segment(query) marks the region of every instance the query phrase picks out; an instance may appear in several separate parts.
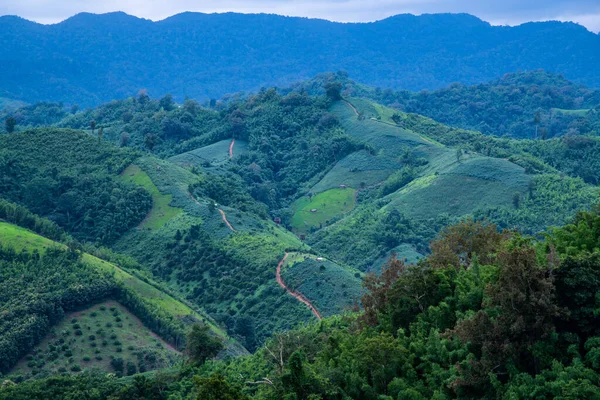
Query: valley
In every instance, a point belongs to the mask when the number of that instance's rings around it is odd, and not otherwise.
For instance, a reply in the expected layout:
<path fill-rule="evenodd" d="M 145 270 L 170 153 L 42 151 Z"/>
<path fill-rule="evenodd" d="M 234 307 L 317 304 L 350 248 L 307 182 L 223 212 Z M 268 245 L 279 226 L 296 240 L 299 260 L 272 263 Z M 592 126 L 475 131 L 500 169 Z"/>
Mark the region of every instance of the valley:
<path fill-rule="evenodd" d="M 203 104 L 189 98 L 179 105 L 170 95 L 155 99 L 145 93 L 68 114 L 60 104 L 17 105 L 18 123 L 0 137 L 0 371 L 8 383 L 0 391 L 0 399 L 19 399 L 20 392 L 55 390 L 53 385 L 92 386 L 116 398 L 183 399 L 202 398 L 202 390 L 231 394 L 230 399 L 297 400 L 493 398 L 503 386 L 520 396 L 519 380 L 534 376 L 536 367 L 561 377 L 560 367 L 598 383 L 593 356 L 596 346 L 595 289 L 584 285 L 600 282 L 597 265 L 600 140 L 595 132 L 596 92 L 582 88 L 560 92 L 574 107 L 560 108 L 549 103 L 539 114 L 561 115 L 585 132 L 530 138 L 473 131 L 471 121 L 452 119 L 447 123 L 406 110 L 413 94 L 391 92 L 386 95 L 335 72 L 286 88 L 265 88 L 255 93 Z M 477 90 L 505 93 L 496 80 Z M 529 102 L 531 92 L 516 90 L 510 95 Z M 529 87 L 530 71 L 512 84 Z M 565 79 L 543 74 L 546 86 Z M 504 353 L 493 346 L 509 342 L 515 345 Z M 447 95 L 443 90 L 429 95 L 443 103 Z M 461 88 L 459 93 L 469 99 L 475 89 Z M 523 119 L 516 113 L 510 125 L 514 129 Z M 439 116 L 442 105 L 423 113 Z M 568 361 L 579 351 L 581 364 Z"/>

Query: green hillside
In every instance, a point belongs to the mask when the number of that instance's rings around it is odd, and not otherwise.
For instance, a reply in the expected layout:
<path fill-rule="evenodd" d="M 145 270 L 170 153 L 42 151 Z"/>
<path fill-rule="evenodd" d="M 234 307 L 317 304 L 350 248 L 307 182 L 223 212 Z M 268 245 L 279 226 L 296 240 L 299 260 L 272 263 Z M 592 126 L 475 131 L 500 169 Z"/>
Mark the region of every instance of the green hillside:
<path fill-rule="evenodd" d="M 12 369 L 9 376 L 15 380 L 32 375 L 43 376 L 61 373 L 76 373 L 84 369 L 94 368 L 109 372 L 117 372 L 126 375 L 169 367 L 182 358 L 179 352 L 145 327 L 142 322 L 117 302 L 109 300 L 82 310 L 66 314 L 61 322 L 52 328 L 51 333 Z"/>
<path fill-rule="evenodd" d="M 321 257 L 302 253 L 290 253 L 282 267 L 281 276 L 288 287 L 292 290 L 303 294 L 323 316 L 329 316 L 339 314 L 349 309 L 358 302 L 363 292 L 362 284 L 362 274 L 357 270 L 350 268 L 345 268 Z"/>
<path fill-rule="evenodd" d="M 222 339 L 226 347 L 223 355 L 238 355 L 246 353 L 245 349 L 236 342 L 228 338 L 227 334 L 220 328 L 207 316 L 200 313 L 161 289 L 160 285 L 145 277 L 128 272 L 113 264 L 88 254 L 83 253 L 80 260 L 82 267 L 88 269 L 90 274 L 99 274 L 107 277 L 109 284 L 113 286 L 112 292 L 105 292 L 99 297 L 94 297 L 95 301 L 102 301 L 106 297 L 112 297 L 127 308 L 149 328 L 157 333 L 173 346 L 177 346 L 183 343 L 185 335 L 185 327 L 195 323 L 202 323 L 208 325 L 214 334 Z M 15 251 L 42 254 L 51 251 L 48 257 L 52 257 L 56 251 L 63 251 L 67 249 L 65 245 L 49 240 L 23 228 L 0 221 L 0 238 L 4 246 Z M 84 297 L 79 307 L 93 305 L 93 300 Z M 75 311 L 71 306 L 64 311 Z M 72 283 L 79 286 L 80 282 L 76 281 Z"/>
<path fill-rule="evenodd" d="M 331 108 L 347 132 L 356 139 L 366 141 L 371 149 L 369 154 L 359 152 L 348 156 L 333 167 L 313 189 L 327 189 L 334 182 L 355 182 L 358 174 L 365 179 L 359 184 L 363 188 L 358 199 L 358 207 L 343 218 L 330 221 L 332 225 L 309 236 L 308 241 L 315 249 L 332 258 L 366 271 L 379 268 L 381 262 L 376 260 L 390 255 L 393 248 L 402 245 L 412 245 L 419 254 L 427 253 L 427 243 L 445 223 L 470 215 L 488 218 L 504 227 L 515 228 L 531 233 L 537 233 L 552 225 L 564 224 L 579 210 L 589 208 L 597 200 L 598 190 L 576 178 L 562 177 L 558 181 L 552 173 L 531 173 L 532 159 L 524 166 L 511 162 L 512 158 L 489 157 L 468 148 L 446 146 L 429 133 L 436 132 L 425 123 L 411 123 L 412 130 L 401 127 L 411 117 L 366 100 L 353 98 L 334 103 Z M 294 227 L 305 223 L 297 212 L 294 216 Z M 552 167 L 542 167 L 548 171 L 553 171 Z M 349 163 L 363 158 L 363 162 Z M 575 189 L 565 191 L 564 186 Z M 545 165 L 541 160 L 535 165 Z M 390 169 L 380 169 L 383 164 Z"/>

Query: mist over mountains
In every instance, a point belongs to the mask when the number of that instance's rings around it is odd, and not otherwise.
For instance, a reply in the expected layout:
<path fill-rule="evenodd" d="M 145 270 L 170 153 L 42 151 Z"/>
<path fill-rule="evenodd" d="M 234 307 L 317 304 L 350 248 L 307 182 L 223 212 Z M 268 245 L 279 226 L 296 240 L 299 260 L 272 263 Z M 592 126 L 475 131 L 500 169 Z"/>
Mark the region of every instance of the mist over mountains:
<path fill-rule="evenodd" d="M 466 84 L 476 84 L 496 78 L 507 72 L 542 68 L 549 72 L 562 73 L 567 79 L 593 87 L 600 86 L 597 67 L 600 63 L 600 37 L 577 24 L 554 22 L 529 23 L 514 27 L 493 26 L 471 15 L 463 14 L 398 15 L 373 23 L 338 23 L 321 20 L 261 14 L 217 14 L 183 13 L 155 22 L 120 13 L 98 15 L 82 13 L 55 25 L 42 25 L 12 16 L 0 17 L 0 43 L 3 50 L 0 56 L 0 97 L 28 101 L 60 101 L 88 106 L 132 95 L 145 88 L 153 98 L 171 92 L 178 102 L 187 96 L 200 99 L 218 97 L 241 90 L 252 91 L 264 86 L 285 85 L 328 71 L 346 70 L 353 79 L 374 86 L 413 90 L 440 88 L 457 81 Z"/>

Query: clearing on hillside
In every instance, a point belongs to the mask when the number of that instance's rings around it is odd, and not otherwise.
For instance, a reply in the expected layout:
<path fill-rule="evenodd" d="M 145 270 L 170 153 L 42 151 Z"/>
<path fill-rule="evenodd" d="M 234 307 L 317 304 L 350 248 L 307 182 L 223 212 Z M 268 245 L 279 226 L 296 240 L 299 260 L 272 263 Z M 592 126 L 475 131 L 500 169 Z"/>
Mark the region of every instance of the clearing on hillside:
<path fill-rule="evenodd" d="M 304 196 L 293 203 L 291 207 L 294 212 L 291 222 L 294 231 L 301 233 L 321 228 L 334 218 L 340 216 L 354 208 L 355 204 L 355 189 L 348 187 L 344 188 L 331 189 L 313 196 L 312 197 Z"/>
<path fill-rule="evenodd" d="M 230 161 L 229 153 L 232 140 L 228 139 L 214 143 L 210 145 L 186 152 L 169 158 L 169 161 L 184 167 L 197 167 L 204 168 L 224 166 L 223 165 Z M 236 139 L 232 151 L 232 159 L 248 152 L 248 143 L 242 140 Z"/>
<path fill-rule="evenodd" d="M 162 194 L 150 178 L 146 172 L 136 165 L 132 164 L 125 169 L 121 174 L 121 179 L 126 182 L 131 183 L 144 188 L 151 194 L 153 202 L 152 209 L 146 217 L 140 224 L 138 228 L 154 230 L 161 227 L 181 212 L 181 209 L 170 206 L 174 196 L 167 194 Z"/>
<path fill-rule="evenodd" d="M 26 378 L 30 376 L 61 373 L 76 373 L 87 368 L 98 368 L 107 372 L 114 372 L 121 376 L 172 366 L 180 357 L 179 353 L 143 325 L 140 320 L 115 301 L 108 300 L 84 310 L 67 314 L 60 323 L 53 328 L 50 334 L 14 367 L 10 374 L 14 377 L 22 376 Z"/>
<path fill-rule="evenodd" d="M 299 253 L 290 253 L 282 267 L 281 277 L 292 291 L 298 292 L 310 300 L 320 313 L 324 316 L 337 314 L 352 306 L 362 295 L 363 289 L 361 285 L 362 281 L 362 274 L 357 270 L 350 268 L 345 268 L 329 260 L 311 254 Z"/>

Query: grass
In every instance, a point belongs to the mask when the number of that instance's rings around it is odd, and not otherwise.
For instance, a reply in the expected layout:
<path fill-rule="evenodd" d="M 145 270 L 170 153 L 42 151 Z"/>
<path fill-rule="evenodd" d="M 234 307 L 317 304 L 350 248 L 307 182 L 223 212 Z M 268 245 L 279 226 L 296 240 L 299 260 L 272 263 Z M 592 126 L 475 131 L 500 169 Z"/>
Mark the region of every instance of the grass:
<path fill-rule="evenodd" d="M 122 172 L 121 177 L 122 180 L 136 185 L 145 189 L 151 194 L 153 202 L 152 209 L 144 220 L 140 223 L 139 228 L 155 230 L 163 226 L 170 220 L 179 214 L 182 210 L 178 208 L 170 206 L 173 199 L 173 195 L 161 193 L 145 171 L 136 165 L 131 165 Z"/>
<path fill-rule="evenodd" d="M 109 372 L 115 372 L 110 362 L 116 358 L 121 358 L 126 362 L 134 363 L 136 371 L 144 372 L 145 370 L 170 366 L 179 358 L 179 353 L 145 327 L 140 320 L 115 301 L 108 300 L 84 310 L 68 314 L 62 320 L 31 353 L 18 362 L 11 372 L 11 375 L 30 375 L 67 372 L 72 373 L 88 368 L 96 368 Z"/>
<path fill-rule="evenodd" d="M 227 139 L 194 150 L 171 157 L 169 161 L 185 167 L 198 167 L 221 166 L 225 164 L 229 161 L 229 147 L 231 143 L 231 139 Z M 233 149 L 233 158 L 237 157 L 242 154 L 245 154 L 248 150 L 248 143 L 242 140 L 236 140 Z"/>
<path fill-rule="evenodd" d="M 352 188 L 341 189 L 342 188 L 331 189 L 313 196 L 310 198 L 307 196 L 302 197 L 292 204 L 292 209 L 294 212 L 291 222 L 293 229 L 298 232 L 306 232 L 312 229 L 317 229 L 328 223 L 334 218 L 340 216 L 354 208 L 355 204 L 355 196 L 356 190 Z M 317 210 L 313 213 L 311 210 Z"/>
<path fill-rule="evenodd" d="M 355 300 L 359 299 L 362 294 L 362 274 L 357 270 L 343 267 L 326 259 L 317 259 L 315 255 L 300 253 L 290 253 L 282 271 L 282 277 L 290 289 L 301 293 L 310 300 L 323 316 L 327 316 L 337 314 L 352 306 Z"/>
<path fill-rule="evenodd" d="M 371 155 L 362 149 L 361 151 L 353 153 L 341 160 L 311 189 L 312 193 L 319 193 L 329 189 L 338 188 L 342 184 L 355 189 L 371 186 L 386 180 L 395 171 L 403 166 L 399 163 L 392 159 L 384 157 Z"/>

